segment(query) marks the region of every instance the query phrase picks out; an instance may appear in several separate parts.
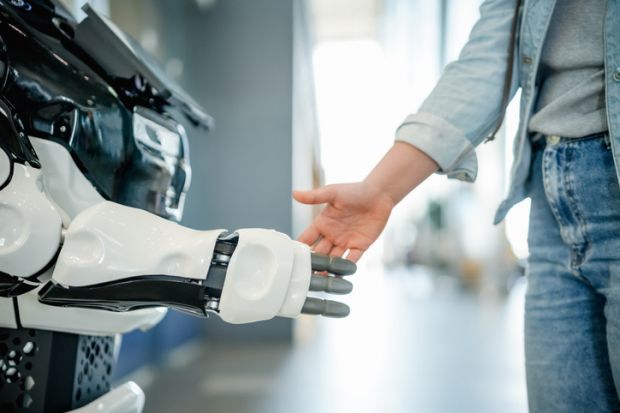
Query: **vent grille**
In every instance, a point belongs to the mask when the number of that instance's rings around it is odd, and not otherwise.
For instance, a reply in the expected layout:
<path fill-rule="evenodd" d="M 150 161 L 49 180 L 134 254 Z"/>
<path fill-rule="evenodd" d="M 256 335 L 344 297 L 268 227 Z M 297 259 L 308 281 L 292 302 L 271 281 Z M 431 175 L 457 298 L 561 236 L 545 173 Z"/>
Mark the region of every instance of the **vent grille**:
<path fill-rule="evenodd" d="M 106 392 L 110 389 L 110 379 L 114 362 L 114 342 L 112 337 L 80 336 L 78 346 L 75 381 L 74 386 L 74 405 L 79 406 L 83 405 L 85 400 L 90 401 Z"/>
<path fill-rule="evenodd" d="M 34 368 L 38 361 L 38 353 L 37 334 L 36 330 L 2 330 L 0 332 L 0 412 L 9 413 L 29 411 L 33 405 L 39 378 Z"/>
<path fill-rule="evenodd" d="M 50 413 L 63 412 L 84 406 L 109 391 L 112 371 L 114 366 L 114 337 L 85 336 L 31 329 L 0 329 L 0 413 Z"/>

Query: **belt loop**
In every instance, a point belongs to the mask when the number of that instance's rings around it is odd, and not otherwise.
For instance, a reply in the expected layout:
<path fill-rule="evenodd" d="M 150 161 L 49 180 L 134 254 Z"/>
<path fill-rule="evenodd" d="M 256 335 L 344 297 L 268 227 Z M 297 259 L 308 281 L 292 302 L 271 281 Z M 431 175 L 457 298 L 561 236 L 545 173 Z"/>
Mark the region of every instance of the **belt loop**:
<path fill-rule="evenodd" d="M 548 135 L 550 136 L 546 136 L 547 144 L 550 145 L 556 145 L 561 142 L 561 137 L 557 135 Z"/>

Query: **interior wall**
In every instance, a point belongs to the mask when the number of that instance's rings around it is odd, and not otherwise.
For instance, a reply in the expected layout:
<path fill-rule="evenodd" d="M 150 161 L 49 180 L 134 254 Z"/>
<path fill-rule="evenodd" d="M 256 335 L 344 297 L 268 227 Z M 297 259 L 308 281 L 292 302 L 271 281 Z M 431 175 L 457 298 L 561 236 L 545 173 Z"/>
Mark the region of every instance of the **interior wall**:
<path fill-rule="evenodd" d="M 293 107 L 292 154 L 292 183 L 294 189 L 309 189 L 321 185 L 323 177 L 320 154 L 318 119 L 313 68 L 313 50 L 315 39 L 308 2 L 304 0 L 294 0 L 294 21 L 293 74 Z M 314 209 L 294 201 L 291 198 L 292 212 L 292 236 L 297 237 L 312 222 Z"/>
<path fill-rule="evenodd" d="M 292 233 L 292 209 L 291 204 L 292 170 L 291 155 L 292 149 L 293 45 L 293 3 L 289 0 L 263 0 L 259 2 L 240 0 L 217 1 L 216 5 L 205 12 L 196 7 L 184 20 L 186 34 L 185 77 L 186 87 L 216 120 L 216 128 L 204 139 L 193 138 L 192 143 L 193 182 L 187 201 L 184 223 L 195 228 L 229 228 L 257 227 L 272 228 L 288 234 Z M 207 331 L 210 336 L 221 338 L 292 338 L 292 320 L 283 319 L 243 326 L 229 326 L 213 316 L 208 322 Z"/>
<path fill-rule="evenodd" d="M 293 18 L 292 2 L 288 0 L 263 0 L 259 2 L 240 0 L 218 1 L 215 6 L 206 12 L 196 9 L 186 16 L 184 23 L 186 32 L 185 81 L 187 88 L 216 120 L 216 129 L 204 139 L 192 139 L 192 162 L 194 178 L 188 198 L 184 222 L 194 227 L 213 228 L 266 227 L 287 233 L 291 232 L 291 204 L 292 98 L 293 46 L 292 42 Z"/>

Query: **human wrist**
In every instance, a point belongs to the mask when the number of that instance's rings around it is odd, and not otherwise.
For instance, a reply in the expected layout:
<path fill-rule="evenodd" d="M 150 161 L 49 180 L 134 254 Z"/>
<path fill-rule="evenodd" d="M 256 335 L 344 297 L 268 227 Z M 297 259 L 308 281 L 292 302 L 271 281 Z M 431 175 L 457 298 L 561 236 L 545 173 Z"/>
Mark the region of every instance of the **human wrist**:
<path fill-rule="evenodd" d="M 364 187 L 364 192 L 370 195 L 374 198 L 381 200 L 389 204 L 392 209 L 400 200 L 399 195 L 390 185 L 385 185 L 381 178 L 374 175 L 376 174 L 370 173 L 364 180 L 359 183 Z"/>
<path fill-rule="evenodd" d="M 439 169 L 436 162 L 421 150 L 412 145 L 402 142 L 396 142 L 366 178 L 364 182 L 373 187 L 380 193 L 390 198 L 394 206 L 423 181 Z"/>
<path fill-rule="evenodd" d="M 383 203 L 388 205 L 392 210 L 398 202 L 397 194 L 396 194 L 391 191 L 389 186 L 382 185 L 382 183 L 377 180 L 371 174 L 360 182 L 364 192 L 366 194 L 373 199 L 378 200 Z"/>

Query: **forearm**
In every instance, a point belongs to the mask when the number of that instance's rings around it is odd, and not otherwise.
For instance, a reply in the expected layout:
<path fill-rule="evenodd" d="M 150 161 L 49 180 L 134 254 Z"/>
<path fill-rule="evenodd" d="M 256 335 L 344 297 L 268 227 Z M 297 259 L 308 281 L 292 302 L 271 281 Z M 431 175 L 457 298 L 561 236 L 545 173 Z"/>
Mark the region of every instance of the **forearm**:
<path fill-rule="evenodd" d="M 439 172 L 453 178 L 468 182 L 474 182 L 477 172 L 477 163 L 474 150 L 493 130 L 501 114 L 502 93 L 509 57 L 508 48 L 511 36 L 511 30 L 516 4 L 516 0 L 485 0 L 480 7 L 480 18 L 472 30 L 469 40 L 462 50 L 458 59 L 447 66 L 437 84 L 415 114 L 409 115 L 397 129 L 396 140 L 412 144 L 434 159 L 439 164 Z M 514 72 L 509 96 L 513 97 L 519 86 L 519 59 L 515 59 Z"/>
<path fill-rule="evenodd" d="M 349 310 L 344 304 L 306 296 L 309 290 L 344 294 L 351 291 L 353 285 L 341 279 L 314 275 L 314 271 L 325 271 L 331 274 L 346 275 L 355 272 L 355 265 L 343 259 L 313 255 L 307 246 L 292 240 L 285 234 L 265 229 L 240 229 L 231 234 L 225 234 L 223 230 L 199 231 L 184 227 L 142 210 L 105 201 L 80 212 L 65 231 L 64 242 L 55 264 L 51 280 L 39 292 L 39 301 L 48 305 L 116 311 L 130 311 L 159 306 L 167 306 L 196 315 L 205 316 L 210 312 L 217 312 L 224 321 L 237 324 L 266 320 L 276 316 L 295 317 L 303 312 L 338 317 L 346 316 Z"/>
<path fill-rule="evenodd" d="M 393 203 L 397 204 L 410 192 L 432 174 L 437 171 L 439 167 L 436 162 L 422 151 L 415 147 L 407 143 L 397 141 L 366 178 L 365 182 L 373 185 L 381 190 L 392 199 Z"/>

